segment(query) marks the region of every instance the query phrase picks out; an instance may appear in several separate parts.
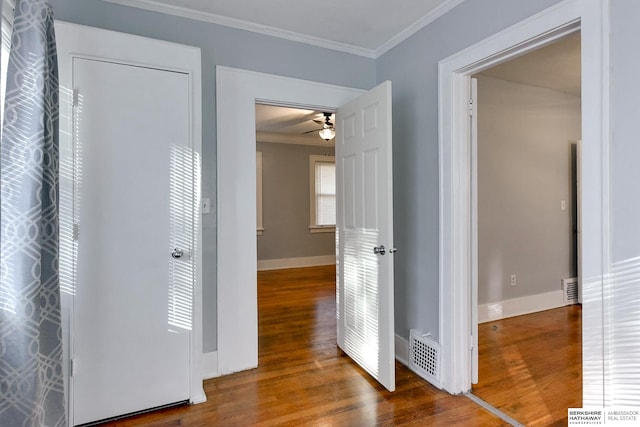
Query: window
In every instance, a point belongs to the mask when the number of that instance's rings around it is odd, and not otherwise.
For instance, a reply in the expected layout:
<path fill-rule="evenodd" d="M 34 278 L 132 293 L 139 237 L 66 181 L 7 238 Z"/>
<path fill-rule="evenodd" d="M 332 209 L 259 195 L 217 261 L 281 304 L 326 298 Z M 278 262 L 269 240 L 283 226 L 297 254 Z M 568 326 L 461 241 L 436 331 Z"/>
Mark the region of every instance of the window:
<path fill-rule="evenodd" d="M 310 158 L 310 219 L 311 223 L 309 228 L 311 233 L 326 232 L 331 232 L 335 231 L 336 219 L 336 189 L 335 166 L 335 157 L 329 156 L 312 155 Z"/>
<path fill-rule="evenodd" d="M 13 0 L 0 0 L 1 12 L 1 26 L 0 31 L 1 35 L 0 62 L 0 136 L 4 114 L 4 102 L 6 86 L 6 76 L 9 57 L 11 33 L 11 27 L 13 15 Z"/>
<path fill-rule="evenodd" d="M 264 229 L 263 225 L 262 200 L 262 152 L 257 150 L 256 155 L 256 217 L 256 221 L 257 235 L 259 236 L 263 234 Z"/>

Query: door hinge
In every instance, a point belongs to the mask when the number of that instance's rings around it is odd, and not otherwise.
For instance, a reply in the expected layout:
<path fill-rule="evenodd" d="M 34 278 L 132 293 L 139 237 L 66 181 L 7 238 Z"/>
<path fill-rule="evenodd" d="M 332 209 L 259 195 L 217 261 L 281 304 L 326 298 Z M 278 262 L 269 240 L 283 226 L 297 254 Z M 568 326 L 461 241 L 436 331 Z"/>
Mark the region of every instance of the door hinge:
<path fill-rule="evenodd" d="M 73 226 L 72 234 L 72 238 L 74 241 L 78 241 L 79 239 L 79 225 L 78 223 L 74 223 Z"/>
<path fill-rule="evenodd" d="M 74 359 L 70 359 L 69 362 L 69 376 L 73 377 L 75 375 L 74 364 Z"/>
<path fill-rule="evenodd" d="M 474 104 L 474 100 L 469 98 L 468 109 L 469 116 L 473 116 Z"/>
<path fill-rule="evenodd" d="M 470 335 L 469 340 L 469 350 L 472 351 L 474 350 L 474 339 L 473 335 Z"/>
<path fill-rule="evenodd" d="M 72 97 L 73 107 L 77 107 L 79 102 L 79 93 L 77 89 L 73 89 Z"/>

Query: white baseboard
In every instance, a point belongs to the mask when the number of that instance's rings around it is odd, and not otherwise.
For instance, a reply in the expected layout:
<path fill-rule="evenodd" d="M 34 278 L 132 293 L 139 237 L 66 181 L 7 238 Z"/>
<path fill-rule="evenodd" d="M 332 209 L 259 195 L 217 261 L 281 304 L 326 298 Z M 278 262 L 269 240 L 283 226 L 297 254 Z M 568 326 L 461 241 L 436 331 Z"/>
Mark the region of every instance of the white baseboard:
<path fill-rule="evenodd" d="M 303 257 L 282 259 L 262 260 L 258 260 L 257 265 L 258 271 L 294 268 L 298 268 L 318 266 L 329 265 L 336 265 L 335 255 L 322 255 L 324 256 Z"/>
<path fill-rule="evenodd" d="M 562 290 L 558 290 L 541 294 L 511 299 L 498 302 L 478 305 L 478 323 L 483 323 L 496 320 L 557 308 L 564 306 L 564 294 Z"/>
<path fill-rule="evenodd" d="M 402 337 L 395 333 L 395 359 L 399 362 L 408 367 L 409 361 L 408 363 L 409 344 L 408 340 Z"/>
<path fill-rule="evenodd" d="M 217 351 L 212 351 L 214 352 L 203 353 L 201 361 L 202 363 L 202 379 L 204 380 L 217 377 L 219 376 L 218 371 L 218 355 Z"/>

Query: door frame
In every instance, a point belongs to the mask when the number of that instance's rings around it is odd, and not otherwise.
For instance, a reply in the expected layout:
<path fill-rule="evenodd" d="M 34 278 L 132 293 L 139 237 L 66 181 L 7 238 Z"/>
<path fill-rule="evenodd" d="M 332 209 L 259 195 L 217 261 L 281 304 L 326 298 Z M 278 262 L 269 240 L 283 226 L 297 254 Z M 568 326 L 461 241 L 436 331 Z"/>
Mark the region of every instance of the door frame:
<path fill-rule="evenodd" d="M 471 171 L 472 157 L 469 142 L 468 100 L 469 76 L 497 64 L 547 44 L 569 33 L 580 30 L 582 39 L 582 91 L 583 187 L 592 189 L 583 198 L 581 207 L 583 236 L 581 268 L 584 275 L 583 328 L 583 369 L 583 406 L 603 407 L 609 399 L 605 387 L 609 371 L 604 355 L 607 325 L 603 315 L 607 313 L 607 289 L 605 281 L 610 270 L 609 191 L 609 157 L 610 137 L 609 114 L 609 0 L 565 0 L 441 61 L 439 65 L 439 154 L 440 185 L 439 288 L 439 333 L 442 355 L 442 387 L 452 393 L 465 393 L 471 390 L 471 358 L 470 345 L 471 331 L 470 304 L 478 304 L 472 300 L 471 281 L 474 275 L 471 262 L 478 249 L 471 244 L 478 236 L 472 236 L 472 226 L 476 209 L 471 205 L 473 177 Z"/>
<path fill-rule="evenodd" d="M 60 106 L 59 136 L 61 173 L 60 180 L 60 276 L 63 342 L 63 369 L 70 426 L 73 425 L 73 383 L 70 379 L 70 357 L 73 353 L 73 302 L 77 247 L 73 237 L 73 225 L 77 218 L 76 194 L 77 184 L 75 175 L 77 156 L 73 123 L 74 102 L 72 58 L 94 59 L 188 74 L 189 82 L 190 122 L 189 126 L 190 140 L 188 145 L 194 153 L 195 161 L 193 209 L 194 234 L 192 244 L 195 254 L 195 271 L 193 279 L 193 294 L 192 329 L 189 334 L 190 340 L 190 390 L 189 399 L 192 404 L 206 401 L 202 380 L 202 253 L 202 237 L 200 215 L 200 194 L 202 139 L 201 132 L 202 109 L 201 94 L 201 53 L 199 48 L 107 30 L 60 21 L 56 21 L 55 26 L 59 64 Z"/>
<path fill-rule="evenodd" d="M 256 367 L 258 363 L 257 272 L 256 211 L 256 156 L 255 103 L 334 112 L 338 107 L 365 92 L 363 90 L 221 66 L 216 66 L 217 164 L 217 351 L 204 357 L 204 377 L 214 377 Z"/>

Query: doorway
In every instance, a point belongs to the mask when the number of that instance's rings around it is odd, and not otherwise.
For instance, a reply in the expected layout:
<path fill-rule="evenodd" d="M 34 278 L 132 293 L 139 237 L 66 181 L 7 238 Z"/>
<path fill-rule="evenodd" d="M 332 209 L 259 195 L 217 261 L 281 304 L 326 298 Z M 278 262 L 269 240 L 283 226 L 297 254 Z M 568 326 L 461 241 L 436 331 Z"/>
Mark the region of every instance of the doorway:
<path fill-rule="evenodd" d="M 474 102 L 477 112 L 477 203 L 471 207 L 477 210 L 478 330 L 478 382 L 473 387 L 473 394 L 523 424 L 550 424 L 566 419 L 566 407 L 582 407 L 581 310 L 576 298 L 568 300 L 566 287 L 575 286 L 577 271 L 573 212 L 577 210 L 575 192 L 575 143 L 581 136 L 580 32 L 575 32 L 536 50 L 475 74 L 478 90 Z"/>
<path fill-rule="evenodd" d="M 441 167 L 440 300 L 440 331 L 443 361 L 443 388 L 454 393 L 467 392 L 471 387 L 473 353 L 468 349 L 472 322 L 470 308 L 474 302 L 470 287 L 472 272 L 470 268 L 472 258 L 471 231 L 472 217 L 471 202 L 471 154 L 468 143 L 470 124 L 467 118 L 470 83 L 469 76 L 581 29 L 582 38 L 581 47 L 583 77 L 582 110 L 583 160 L 582 187 L 593 189 L 592 198 L 582 200 L 582 229 L 589 234 L 582 234 L 582 274 L 590 279 L 584 283 L 583 328 L 584 340 L 589 343 L 583 354 L 583 405 L 603 405 L 602 387 L 604 371 L 602 321 L 602 293 L 604 273 L 607 269 L 608 237 L 602 212 L 608 211 L 608 202 L 602 189 L 608 169 L 608 137 L 608 113 L 605 107 L 608 101 L 606 54 L 607 45 L 606 33 L 608 10 L 606 5 L 594 6 L 577 0 L 564 2 L 501 32 L 482 42 L 440 62 L 440 153 Z"/>
<path fill-rule="evenodd" d="M 218 335 L 216 364 L 208 369 L 217 376 L 257 367 L 258 345 L 256 285 L 257 273 L 256 221 L 255 106 L 256 102 L 325 111 L 332 111 L 364 92 L 357 89 L 346 88 L 218 66 L 217 73 L 218 170 L 217 200 L 218 210 L 218 247 L 222 249 L 218 253 L 217 281 L 218 285 L 217 302 Z"/>
<path fill-rule="evenodd" d="M 318 132 L 325 127 L 325 112 L 256 103 L 256 221 L 257 249 L 258 349 L 259 369 L 271 370 L 286 369 L 286 365 L 302 363 L 310 357 L 319 362 L 336 354 L 336 348 L 335 219 L 335 139 L 324 140 Z M 328 112 L 329 125 L 332 130 L 335 119 L 332 112 Z"/>
<path fill-rule="evenodd" d="M 217 375 L 254 368 L 258 361 L 257 336 L 256 261 L 255 138 L 255 102 L 331 111 L 338 108 L 338 130 L 345 130 L 338 138 L 336 183 L 337 228 L 340 232 L 340 257 L 338 279 L 338 345 L 355 361 L 390 390 L 394 389 L 393 290 L 393 256 L 381 258 L 386 252 L 385 247 L 393 248 L 392 184 L 391 131 L 391 83 L 387 81 L 366 92 L 318 83 L 234 69 L 219 67 L 217 71 L 218 167 L 218 247 L 225 249 L 218 252 L 218 346 Z M 351 331 L 357 322 L 376 324 L 365 332 L 377 334 L 377 339 L 354 342 Z M 361 233 L 383 242 L 357 241 Z M 366 203 L 355 203 L 357 194 L 363 194 Z M 360 179 L 367 172 L 374 179 Z M 364 363 L 356 354 L 365 353 Z M 363 270 L 380 274 L 360 274 Z M 348 171 L 343 180 L 339 174 Z M 341 209 L 342 199 L 346 206 Z"/>

